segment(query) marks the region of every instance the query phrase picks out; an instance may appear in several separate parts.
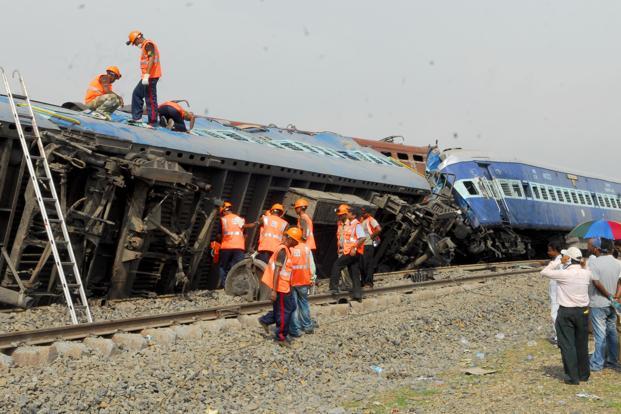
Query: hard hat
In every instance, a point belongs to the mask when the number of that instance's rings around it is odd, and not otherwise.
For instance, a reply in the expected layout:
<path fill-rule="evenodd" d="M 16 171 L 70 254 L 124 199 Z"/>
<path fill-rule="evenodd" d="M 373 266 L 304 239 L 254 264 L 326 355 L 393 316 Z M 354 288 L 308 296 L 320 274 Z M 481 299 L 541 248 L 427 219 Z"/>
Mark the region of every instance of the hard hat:
<path fill-rule="evenodd" d="M 131 31 L 128 36 L 128 40 L 129 39 L 126 43 L 126 45 L 133 45 L 138 37 L 142 36 L 142 33 L 139 31 Z"/>
<path fill-rule="evenodd" d="M 273 205 L 272 206 L 270 210 L 270 211 L 277 210 L 284 211 L 284 206 L 281 204 L 277 203 Z"/>
<path fill-rule="evenodd" d="M 115 74 L 116 76 L 116 77 L 120 79 L 122 75 L 121 74 L 119 68 L 116 66 L 110 66 L 106 67 L 106 72 L 111 72 Z"/>
<path fill-rule="evenodd" d="M 297 227 L 290 227 L 285 233 L 287 236 L 297 241 L 298 242 L 302 242 L 303 234 L 301 229 Z"/>
<path fill-rule="evenodd" d="M 220 211 L 221 213 L 227 210 L 231 210 L 230 209 L 232 206 L 233 205 L 229 202 L 224 202 L 220 208 Z"/>
<path fill-rule="evenodd" d="M 337 209 L 336 212 L 337 216 L 348 214 L 350 210 L 350 208 L 349 206 L 345 204 L 341 204 Z"/>
<path fill-rule="evenodd" d="M 297 199 L 294 204 L 294 208 L 303 207 L 308 207 L 309 205 L 308 201 L 306 199 L 303 198 Z"/>

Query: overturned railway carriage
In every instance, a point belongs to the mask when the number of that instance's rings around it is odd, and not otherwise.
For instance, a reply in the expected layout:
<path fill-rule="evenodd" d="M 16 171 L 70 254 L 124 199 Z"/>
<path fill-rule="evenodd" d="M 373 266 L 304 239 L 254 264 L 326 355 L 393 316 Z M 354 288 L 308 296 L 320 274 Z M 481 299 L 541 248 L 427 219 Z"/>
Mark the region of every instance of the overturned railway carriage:
<path fill-rule="evenodd" d="M 34 109 L 43 137 L 85 286 L 89 295 L 117 298 L 137 294 L 159 294 L 186 288 L 212 288 L 216 282 L 208 246 L 218 225 L 216 207 L 222 199 L 232 201 L 236 212 L 253 222 L 273 203 L 282 201 L 293 188 L 345 195 L 363 200 L 390 194 L 408 205 L 420 201 L 430 190 L 424 178 L 375 151 L 361 147 L 351 139 L 332 133 L 314 133 L 211 119 L 198 119 L 192 134 L 129 126 L 127 114 L 115 112 L 112 122 L 101 121 L 74 110 L 34 101 Z M 17 296 L 18 285 L 3 256 L 0 260 L 1 282 L 0 301 L 23 304 L 25 294 L 42 302 L 56 300 L 60 292 L 43 227 L 28 179 L 19 142 L 6 97 L 0 95 L 0 240 L 26 291 Z M 316 228 L 319 264 L 327 267 L 335 257 L 334 225 L 325 219 Z M 246 234 L 248 248 L 254 245 L 255 231 Z M 28 119 L 23 124 L 28 135 Z"/>
<path fill-rule="evenodd" d="M 535 254 L 543 250 L 550 238 L 560 238 L 581 222 L 598 219 L 621 220 L 621 182 L 608 178 L 598 178 L 591 175 L 567 172 L 559 168 L 530 163 L 504 157 L 493 156 L 477 151 L 457 149 L 441 151 L 433 149 L 428 156 L 428 170 L 435 194 L 451 194 L 455 206 L 459 207 L 466 225 L 454 228 L 451 237 L 461 255 L 469 258 L 512 257 Z"/>

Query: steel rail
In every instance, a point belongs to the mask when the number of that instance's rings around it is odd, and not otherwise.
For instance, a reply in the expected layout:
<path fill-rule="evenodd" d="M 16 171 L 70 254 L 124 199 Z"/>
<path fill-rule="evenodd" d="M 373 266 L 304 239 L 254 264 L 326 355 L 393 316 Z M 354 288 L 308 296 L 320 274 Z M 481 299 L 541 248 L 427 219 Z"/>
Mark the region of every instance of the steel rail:
<path fill-rule="evenodd" d="M 203 320 L 212 320 L 223 318 L 256 313 L 272 306 L 271 301 L 258 301 L 235 305 L 228 305 L 156 315 L 152 315 L 82 324 L 0 334 L 0 349 L 8 349 L 24 345 L 36 345 L 47 344 L 60 340 L 74 340 L 81 339 L 91 336 L 103 336 L 110 335 L 120 332 L 134 332 L 149 328 L 159 328 L 174 325 L 191 323 Z M 379 287 L 366 290 L 362 293 L 369 295 L 396 292 L 409 293 L 415 290 L 433 286 L 438 286 L 488 280 L 508 276 L 527 274 L 535 272 L 537 268 L 482 274 L 451 279 L 436 280 Z M 336 294 L 327 293 L 314 295 L 309 297 L 310 303 L 319 304 L 347 302 L 350 295 L 349 291 Z"/>
<path fill-rule="evenodd" d="M 517 266 L 534 265 L 539 265 L 543 260 L 522 260 L 520 261 L 512 261 L 494 262 L 471 264 L 457 265 L 443 266 L 439 267 L 421 268 L 402 270 L 387 272 L 375 273 L 373 277 L 394 276 L 405 275 L 411 273 L 428 270 L 428 271 L 439 272 L 455 270 L 477 271 L 480 270 L 490 270 L 498 268 L 504 268 Z"/>

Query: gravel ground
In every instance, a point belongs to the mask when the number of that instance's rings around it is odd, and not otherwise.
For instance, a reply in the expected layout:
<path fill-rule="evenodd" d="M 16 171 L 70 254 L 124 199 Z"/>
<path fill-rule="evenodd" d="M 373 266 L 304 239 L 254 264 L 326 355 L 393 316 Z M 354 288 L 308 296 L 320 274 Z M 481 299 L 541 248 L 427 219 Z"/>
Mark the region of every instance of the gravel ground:
<path fill-rule="evenodd" d="M 232 297 L 225 294 L 223 290 L 211 291 L 191 291 L 187 298 L 180 296 L 168 296 L 159 298 L 139 299 L 132 299 L 124 301 L 118 301 L 104 305 L 91 304 L 91 309 L 94 320 L 98 321 L 185 311 L 246 302 L 241 297 Z M 62 303 L 49 306 L 11 312 L 0 312 L 0 333 L 38 329 L 49 327 L 63 326 L 70 323 L 66 306 Z M 469 272 L 456 269 L 447 272 L 439 272 L 434 276 L 438 279 L 457 278 L 477 274 L 477 272 Z M 401 277 L 382 277 L 376 281 L 375 286 L 379 287 L 394 284 L 408 283 L 408 280 Z M 326 293 L 328 289 L 328 279 L 321 279 L 317 289 L 317 293 Z"/>
<path fill-rule="evenodd" d="M 477 353 L 494 354 L 529 340 L 539 341 L 548 334 L 547 283 L 537 274 L 488 281 L 477 289 L 425 301 L 416 300 L 417 295 L 405 295 L 400 305 L 372 313 L 322 317 L 317 332 L 295 341 L 292 348 L 281 347 L 262 336 L 260 329 L 226 332 L 197 341 L 180 341 L 168 348 L 150 347 L 136 353 L 123 352 L 107 361 L 90 355 L 77 361 L 60 358 L 45 368 L 14 368 L 0 379 L 0 405 L 8 412 L 97 412 L 102 413 L 139 412 L 204 413 L 214 410 L 224 413 L 303 413 L 326 413 L 367 412 L 375 400 L 375 394 L 419 384 L 421 377 L 434 378 L 441 373 L 467 361 L 476 361 Z M 501 397 L 503 401 L 511 399 L 518 405 L 523 395 L 518 389 Z"/>

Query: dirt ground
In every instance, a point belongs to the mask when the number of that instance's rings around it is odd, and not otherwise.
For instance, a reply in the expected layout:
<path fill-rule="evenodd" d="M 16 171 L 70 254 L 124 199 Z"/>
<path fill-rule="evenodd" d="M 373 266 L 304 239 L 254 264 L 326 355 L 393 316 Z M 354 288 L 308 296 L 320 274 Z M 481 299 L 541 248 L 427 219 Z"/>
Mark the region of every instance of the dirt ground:
<path fill-rule="evenodd" d="M 373 401 L 362 406 L 352 403 L 345 405 L 349 410 L 370 413 L 535 413 L 621 413 L 621 372 L 611 369 L 592 373 L 590 380 L 577 386 L 565 385 L 562 380 L 563 374 L 560 351 L 546 340 L 542 338 L 535 341 L 531 340 L 517 345 L 497 355 L 486 356 L 479 360 L 464 359 L 460 364 L 433 377 L 419 377 L 414 384 L 376 395 Z M 497 372 L 479 376 L 465 374 L 462 370 L 473 365 Z"/>

